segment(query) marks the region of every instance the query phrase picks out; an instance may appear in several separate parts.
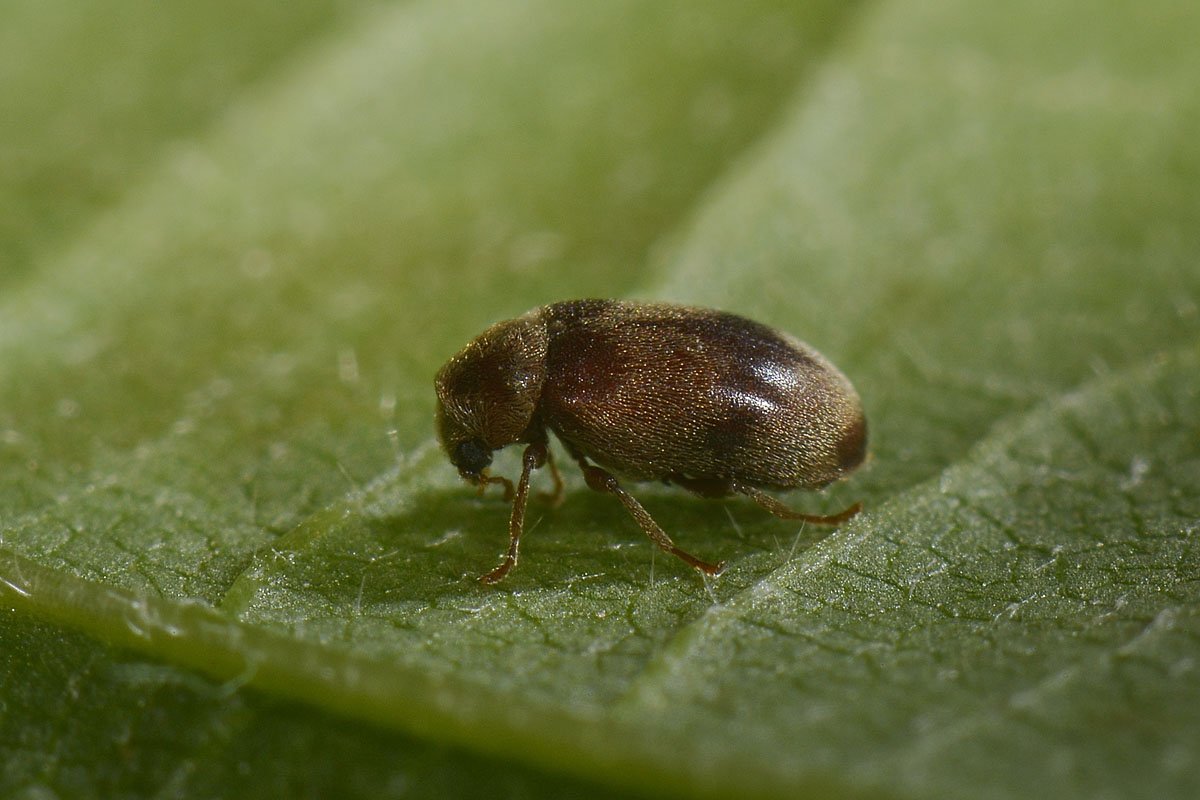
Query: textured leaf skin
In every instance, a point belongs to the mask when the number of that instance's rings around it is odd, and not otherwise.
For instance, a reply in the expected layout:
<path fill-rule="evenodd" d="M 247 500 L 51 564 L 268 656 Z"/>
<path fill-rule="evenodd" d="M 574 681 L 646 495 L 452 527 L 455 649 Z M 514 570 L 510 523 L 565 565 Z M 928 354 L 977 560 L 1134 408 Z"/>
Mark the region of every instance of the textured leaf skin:
<path fill-rule="evenodd" d="M 546 796 L 581 795 L 954 797 L 1194 797 L 1200 789 L 1200 554 L 1195 543 L 1200 517 L 1200 158 L 1195 5 L 974 4 L 931 1 L 870 5 L 627 3 L 589 11 L 553 3 L 307 4 L 283 27 L 268 8 L 247 7 L 235 41 L 223 11 L 121 11 L 155 24 L 101 37 L 96 18 L 59 19 L 50 4 L 9 3 L 0 55 L 17 91 L 0 100 L 0 217 L 0 796 Z M 868 511 L 831 535 L 786 525 L 746 503 L 717 504 L 646 484 L 637 495 L 682 547 L 729 558 L 727 574 L 709 585 L 657 553 L 611 499 L 589 493 L 571 473 L 564 506 L 531 505 L 522 566 L 498 589 L 474 581 L 504 546 L 507 505 L 461 484 L 432 439 L 432 372 L 484 325 L 552 300 L 582 296 L 632 297 L 723 307 L 797 334 L 830 357 L 859 388 L 873 432 L 871 461 L 849 484 L 788 500 L 819 513 L 862 500 Z"/>

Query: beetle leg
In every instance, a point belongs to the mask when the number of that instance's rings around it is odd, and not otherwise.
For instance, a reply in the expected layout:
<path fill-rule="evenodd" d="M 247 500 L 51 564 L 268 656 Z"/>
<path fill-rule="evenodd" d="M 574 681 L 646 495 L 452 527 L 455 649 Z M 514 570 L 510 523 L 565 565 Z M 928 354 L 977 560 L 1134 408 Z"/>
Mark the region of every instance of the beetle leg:
<path fill-rule="evenodd" d="M 522 473 L 516 488 L 510 520 L 510 544 L 505 558 L 497 568 L 480 578 L 483 583 L 494 584 L 502 580 L 517 562 L 519 541 L 522 532 L 529 491 L 531 471 L 545 464 L 547 452 L 545 444 L 536 443 L 528 446 L 523 453 L 523 464 Z"/>
<path fill-rule="evenodd" d="M 502 476 L 487 476 L 486 471 L 480 476 L 478 493 L 481 498 L 484 494 L 488 485 L 493 484 L 502 484 L 504 487 L 504 494 L 503 499 L 511 502 L 514 498 L 514 486 L 510 480 Z"/>
<path fill-rule="evenodd" d="M 703 561 L 680 549 L 654 520 L 639 502 L 622 487 L 614 476 L 602 468 L 591 465 L 581 456 L 578 460 L 588 486 L 598 492 L 615 494 L 648 537 L 663 550 L 676 556 L 700 572 L 712 576 L 718 575 L 724 570 L 725 562 L 711 563 Z"/>
<path fill-rule="evenodd" d="M 832 515 L 812 515 L 796 511 L 775 498 L 753 487 L 732 481 L 730 485 L 733 490 L 744 494 L 770 513 L 785 519 L 796 519 L 811 523 L 825 525 L 838 525 L 848 520 L 860 512 L 862 508 L 861 503 L 856 503 L 839 513 Z"/>
<path fill-rule="evenodd" d="M 553 451 L 546 447 L 546 462 L 550 470 L 550 474 L 554 484 L 554 491 L 550 493 L 543 492 L 539 494 L 539 498 L 549 503 L 552 507 L 556 508 L 563 502 L 565 494 L 565 484 L 553 456 Z"/>

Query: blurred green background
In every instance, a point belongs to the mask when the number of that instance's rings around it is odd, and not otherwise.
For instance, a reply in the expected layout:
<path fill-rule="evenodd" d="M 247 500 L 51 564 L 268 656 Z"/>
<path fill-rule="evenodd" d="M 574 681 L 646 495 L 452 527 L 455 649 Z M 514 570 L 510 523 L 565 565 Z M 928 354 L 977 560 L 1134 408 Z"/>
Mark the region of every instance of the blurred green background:
<path fill-rule="evenodd" d="M 1200 430 L 1200 91 L 1200 6 L 1163 0 L 1147 4 L 787 3 L 306 2 L 169 5 L 132 0 L 88 5 L 0 1 L 0 614 L 0 796 L 561 796 L 565 795 L 978 797 L 1194 796 L 1200 789 Z M 568 473 L 569 500 L 557 510 L 533 501 L 521 566 L 498 588 L 476 583 L 505 545 L 507 505 L 463 486 L 432 440 L 433 371 L 486 325 L 548 301 L 587 296 L 669 300 L 728 308 L 790 331 L 824 352 L 855 381 L 871 419 L 872 461 L 846 484 L 788 502 L 818 512 L 862 500 L 868 512 L 826 537 L 735 502 L 716 504 L 652 485 L 635 492 L 681 547 L 731 566 L 711 585 L 657 552 L 618 506 Z"/>

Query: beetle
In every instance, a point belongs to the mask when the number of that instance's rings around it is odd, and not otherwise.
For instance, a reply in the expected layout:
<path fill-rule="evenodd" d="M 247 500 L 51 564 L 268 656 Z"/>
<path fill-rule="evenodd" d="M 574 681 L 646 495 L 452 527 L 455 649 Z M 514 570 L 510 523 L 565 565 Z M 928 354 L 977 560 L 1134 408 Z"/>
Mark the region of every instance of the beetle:
<path fill-rule="evenodd" d="M 436 374 L 438 440 L 461 477 L 485 490 L 490 484 L 501 484 L 512 503 L 508 551 L 499 566 L 479 579 L 490 584 L 502 580 L 517 562 L 532 472 L 548 463 L 555 487 L 553 502 L 561 501 L 564 486 L 548 446 L 548 430 L 553 432 L 580 467 L 590 489 L 615 495 L 652 542 L 705 575 L 719 575 L 725 562 L 708 563 L 680 549 L 613 473 L 638 481 L 661 480 L 710 499 L 742 493 L 776 517 L 837 526 L 862 510 L 859 503 L 830 516 L 799 513 L 763 490 L 819 489 L 858 467 L 866 456 L 867 430 L 860 400 L 848 379 L 817 351 L 791 336 L 732 313 L 697 307 L 651 302 L 586 299 L 552 303 L 493 325 L 448 361 Z M 519 482 L 488 474 L 494 451 L 515 443 L 525 444 Z"/>

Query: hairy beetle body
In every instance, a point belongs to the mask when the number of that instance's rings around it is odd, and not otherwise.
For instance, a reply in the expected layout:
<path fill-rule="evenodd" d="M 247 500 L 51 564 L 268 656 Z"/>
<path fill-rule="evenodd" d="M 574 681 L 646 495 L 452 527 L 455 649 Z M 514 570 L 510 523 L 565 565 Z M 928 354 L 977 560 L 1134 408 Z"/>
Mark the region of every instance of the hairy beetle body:
<path fill-rule="evenodd" d="M 796 513 L 759 489 L 820 488 L 859 466 L 866 454 L 866 425 L 858 396 L 847 379 L 816 351 L 788 335 L 731 313 L 679 305 L 580 299 L 551 304 L 491 327 L 451 360 L 437 373 L 438 431 L 443 446 L 463 477 L 482 486 L 500 482 L 515 495 L 508 558 L 483 580 L 498 581 L 515 563 L 531 472 L 549 459 L 546 430 L 553 431 L 584 471 L 589 487 L 616 495 L 655 542 L 705 573 L 716 574 L 723 565 L 706 563 L 679 550 L 610 472 L 636 480 L 664 480 L 710 498 L 741 492 L 779 516 L 833 525 L 850 517 L 859 507 L 828 517 Z M 485 475 L 493 451 L 515 442 L 528 443 L 522 476 L 515 490 L 507 480 Z"/>

